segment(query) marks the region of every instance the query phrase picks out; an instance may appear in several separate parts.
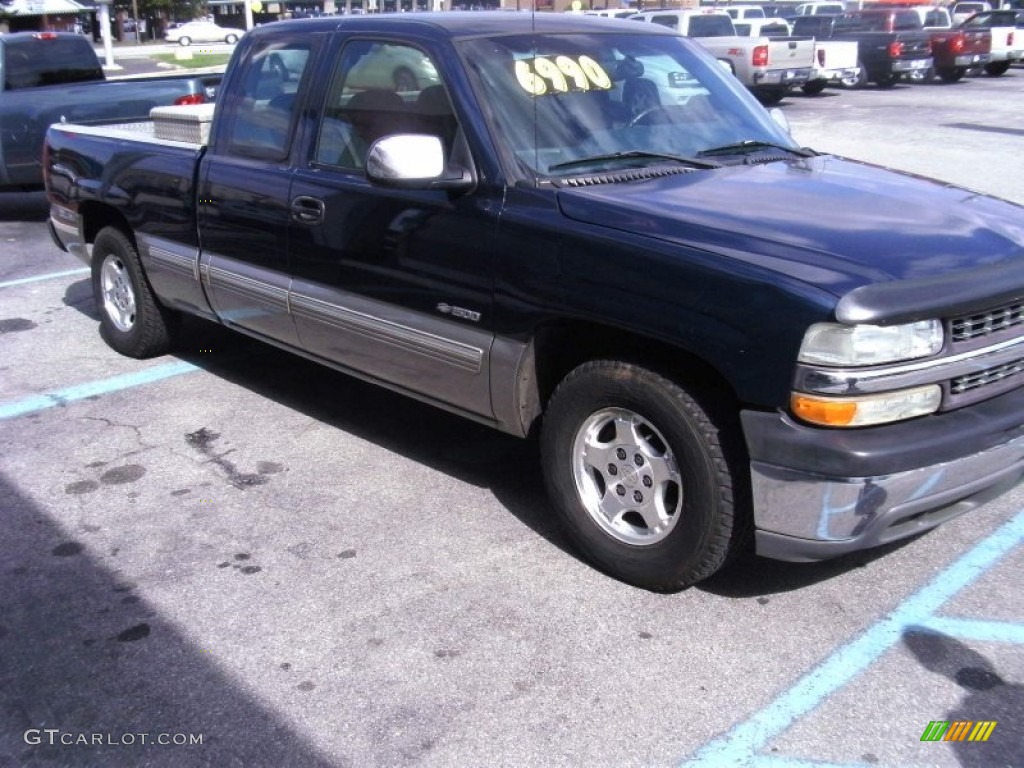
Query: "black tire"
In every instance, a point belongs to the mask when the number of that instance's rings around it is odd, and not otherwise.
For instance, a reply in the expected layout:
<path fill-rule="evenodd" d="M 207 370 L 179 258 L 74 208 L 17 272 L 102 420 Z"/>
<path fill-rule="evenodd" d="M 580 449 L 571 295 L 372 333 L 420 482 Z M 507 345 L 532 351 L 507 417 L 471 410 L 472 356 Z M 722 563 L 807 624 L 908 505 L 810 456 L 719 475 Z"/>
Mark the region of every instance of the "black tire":
<path fill-rule="evenodd" d="M 772 88 L 768 89 L 760 89 L 755 92 L 755 96 L 763 106 L 772 106 L 781 102 L 788 92 L 786 88 Z"/>
<path fill-rule="evenodd" d="M 816 95 L 824 91 L 828 81 L 823 79 L 819 79 L 808 82 L 801 86 L 802 92 L 807 95 Z"/>
<path fill-rule="evenodd" d="M 406 92 L 419 90 L 418 80 L 413 72 L 405 67 L 402 67 L 395 70 L 393 74 L 393 80 L 396 92 Z"/>
<path fill-rule="evenodd" d="M 960 80 L 964 77 L 967 71 L 966 67 L 952 67 L 938 70 L 938 76 L 943 82 L 950 83 L 958 82 Z"/>
<path fill-rule="evenodd" d="M 178 41 L 180 46 L 189 46 L 191 43 L 191 38 L 186 36 L 182 36 Z"/>
<path fill-rule="evenodd" d="M 230 34 L 225 37 L 225 43 L 231 45 L 229 44 L 234 44 L 238 42 L 238 36 L 234 34 Z"/>
<path fill-rule="evenodd" d="M 1010 68 L 1010 61 L 998 61 L 996 62 L 991 62 L 984 65 L 984 70 L 988 75 L 996 77 L 1005 74 Z"/>
<path fill-rule="evenodd" d="M 883 88 L 888 88 L 894 86 L 900 79 L 900 73 L 888 73 L 883 75 L 878 76 L 875 81 L 878 87 Z"/>
<path fill-rule="evenodd" d="M 749 514 L 734 508 L 734 498 L 746 499 L 738 429 L 677 384 L 646 368 L 619 361 L 593 361 L 576 368 L 562 381 L 551 398 L 542 423 L 541 446 L 546 485 L 567 532 L 582 554 L 600 569 L 629 584 L 656 591 L 676 591 L 709 577 L 745 546 L 749 536 Z"/>
<path fill-rule="evenodd" d="M 170 347 L 178 319 L 177 314 L 164 308 L 158 303 L 144 274 L 136 248 L 128 237 L 116 227 L 106 227 L 98 233 L 93 246 L 92 265 L 92 282 L 94 296 L 100 316 L 100 334 L 106 343 L 121 354 L 135 358 L 145 358 L 164 354 Z"/>

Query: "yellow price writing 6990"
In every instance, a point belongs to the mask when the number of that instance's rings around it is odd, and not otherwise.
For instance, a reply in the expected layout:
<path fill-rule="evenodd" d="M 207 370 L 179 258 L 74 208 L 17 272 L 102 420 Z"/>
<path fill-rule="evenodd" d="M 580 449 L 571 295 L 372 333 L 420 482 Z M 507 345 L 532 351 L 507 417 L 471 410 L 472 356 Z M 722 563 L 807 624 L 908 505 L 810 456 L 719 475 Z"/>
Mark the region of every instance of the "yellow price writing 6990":
<path fill-rule="evenodd" d="M 563 93 L 571 91 L 584 91 L 593 88 L 606 90 L 612 87 L 611 79 L 598 62 L 588 56 L 570 57 L 562 54 L 552 59 L 543 56 L 515 61 L 515 73 L 520 86 L 530 94 L 538 96 L 548 93 Z"/>

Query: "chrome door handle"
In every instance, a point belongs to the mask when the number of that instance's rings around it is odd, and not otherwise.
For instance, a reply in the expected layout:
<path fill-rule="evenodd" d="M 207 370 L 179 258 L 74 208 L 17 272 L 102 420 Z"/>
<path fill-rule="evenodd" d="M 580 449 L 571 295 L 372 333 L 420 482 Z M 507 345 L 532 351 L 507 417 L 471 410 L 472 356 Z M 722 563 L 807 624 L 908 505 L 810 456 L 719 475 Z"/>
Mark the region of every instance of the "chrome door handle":
<path fill-rule="evenodd" d="M 291 201 L 290 211 L 292 219 L 297 222 L 308 225 L 317 225 L 323 223 L 325 212 L 325 203 L 320 199 L 308 196 L 298 196 Z"/>

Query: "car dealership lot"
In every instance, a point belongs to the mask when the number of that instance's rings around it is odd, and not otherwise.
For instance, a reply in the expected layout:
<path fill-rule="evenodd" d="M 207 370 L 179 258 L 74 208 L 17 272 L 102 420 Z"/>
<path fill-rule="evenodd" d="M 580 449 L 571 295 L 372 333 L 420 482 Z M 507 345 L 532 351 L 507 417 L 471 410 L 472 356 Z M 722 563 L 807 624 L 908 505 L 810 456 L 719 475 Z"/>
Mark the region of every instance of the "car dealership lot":
<path fill-rule="evenodd" d="M 79 262 L 55 250 L 44 229 L 45 203 L 38 195 L 0 197 L 0 232 L 7 256 L 0 265 L 0 566 L 0 764 L 23 765 L 625 766 L 636 765 L 1020 765 L 1024 740 L 1024 601 L 1019 588 L 1024 555 L 1024 489 L 1016 491 L 915 541 L 825 564 L 800 566 L 753 559 L 679 595 L 653 595 L 614 582 L 575 558 L 550 518 L 534 447 L 358 382 L 199 321 L 191 321 L 177 354 L 143 363 L 119 357 L 100 341 L 86 273 Z M 809 146 L 937 177 L 1024 203 L 1024 127 L 1020 123 L 1024 68 L 1000 78 L 968 78 L 960 83 L 793 96 L 782 104 L 796 137 Z M 997 721 L 987 743 L 920 742 L 930 721 Z M 843 211 L 820 210 L 807 216 L 842 217 Z"/>

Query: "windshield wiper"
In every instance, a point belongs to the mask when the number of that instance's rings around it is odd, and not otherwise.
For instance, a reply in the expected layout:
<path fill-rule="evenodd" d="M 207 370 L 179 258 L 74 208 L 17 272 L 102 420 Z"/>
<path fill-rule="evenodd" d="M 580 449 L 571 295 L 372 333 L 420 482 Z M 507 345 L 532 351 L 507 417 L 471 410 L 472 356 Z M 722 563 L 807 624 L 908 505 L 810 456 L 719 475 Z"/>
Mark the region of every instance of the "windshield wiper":
<path fill-rule="evenodd" d="M 696 168 L 703 169 L 719 168 L 722 164 L 712 161 L 706 161 L 695 158 L 678 155 L 637 150 L 629 150 L 612 153 L 595 155 L 554 164 L 548 168 L 549 171 L 562 170 L 588 165 L 611 161 L 624 160 L 643 160 L 647 159 L 654 160 L 666 160 L 683 164 Z"/>
<path fill-rule="evenodd" d="M 745 140 L 697 152 L 697 157 L 704 157 L 720 155 L 745 154 L 758 151 L 769 150 L 780 150 L 801 157 L 814 157 L 820 153 L 808 148 L 794 148 L 770 142 L 754 140 Z"/>

